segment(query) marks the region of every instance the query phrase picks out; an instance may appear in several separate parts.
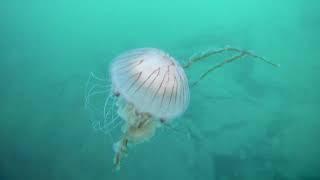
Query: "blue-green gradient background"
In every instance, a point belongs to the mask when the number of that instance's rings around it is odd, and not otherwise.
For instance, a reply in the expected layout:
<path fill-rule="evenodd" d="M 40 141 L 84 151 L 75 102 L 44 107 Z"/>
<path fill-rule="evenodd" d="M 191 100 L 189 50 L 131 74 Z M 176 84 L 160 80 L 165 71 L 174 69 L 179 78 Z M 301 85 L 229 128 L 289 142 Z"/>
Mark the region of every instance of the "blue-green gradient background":
<path fill-rule="evenodd" d="M 320 45 L 320 2 L 316 0 L 197 0 L 130 0 L 0 0 L 0 179 L 7 180 L 11 179 L 54 180 L 71 179 L 82 180 L 93 179 L 97 180 L 144 179 L 148 180 L 251 179 L 255 180 L 272 179 L 319 179 L 320 155 L 319 133 L 320 125 Z M 101 75 L 107 74 L 109 62 L 117 55 L 129 49 L 143 47 L 154 47 L 163 49 L 182 62 L 194 53 L 211 48 L 223 47 L 227 45 L 250 50 L 274 62 L 282 65 L 279 69 L 252 59 L 246 58 L 226 66 L 212 73 L 191 90 L 191 102 L 188 110 L 177 122 L 176 128 L 190 129 L 190 138 L 167 127 L 159 131 L 151 141 L 131 148 L 128 156 L 124 161 L 120 172 L 112 173 L 112 140 L 105 134 L 93 131 L 83 104 L 85 83 L 91 70 Z M 220 62 L 231 54 L 225 54 L 197 64 L 187 71 L 190 81 L 194 80 L 211 65 Z"/>

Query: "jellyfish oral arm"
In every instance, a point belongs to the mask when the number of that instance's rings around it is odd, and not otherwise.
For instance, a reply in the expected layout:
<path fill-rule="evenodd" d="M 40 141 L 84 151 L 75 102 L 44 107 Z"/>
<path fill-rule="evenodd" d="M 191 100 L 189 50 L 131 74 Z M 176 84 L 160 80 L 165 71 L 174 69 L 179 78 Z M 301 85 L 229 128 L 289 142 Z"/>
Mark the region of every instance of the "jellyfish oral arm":
<path fill-rule="evenodd" d="M 122 138 L 122 139 L 113 145 L 113 148 L 115 152 L 114 163 L 114 170 L 120 170 L 120 163 L 122 158 L 127 152 L 128 139 L 125 137 Z"/>

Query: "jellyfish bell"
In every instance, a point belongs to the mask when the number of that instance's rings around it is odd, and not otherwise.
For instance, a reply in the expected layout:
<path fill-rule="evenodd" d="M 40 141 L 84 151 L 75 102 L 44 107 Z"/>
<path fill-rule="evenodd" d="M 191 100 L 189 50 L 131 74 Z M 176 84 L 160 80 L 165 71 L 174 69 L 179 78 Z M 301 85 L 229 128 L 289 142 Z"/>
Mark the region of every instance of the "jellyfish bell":
<path fill-rule="evenodd" d="M 183 113 L 187 109 L 189 102 L 189 90 L 188 81 L 184 71 L 180 64 L 173 58 L 161 50 L 153 48 L 145 48 L 143 49 L 138 49 L 130 51 L 121 55 L 115 59 L 111 66 L 111 73 L 112 85 L 116 92 L 122 95 L 124 99 L 133 104 L 137 111 L 151 114 L 155 118 L 170 120 L 175 118 Z"/>

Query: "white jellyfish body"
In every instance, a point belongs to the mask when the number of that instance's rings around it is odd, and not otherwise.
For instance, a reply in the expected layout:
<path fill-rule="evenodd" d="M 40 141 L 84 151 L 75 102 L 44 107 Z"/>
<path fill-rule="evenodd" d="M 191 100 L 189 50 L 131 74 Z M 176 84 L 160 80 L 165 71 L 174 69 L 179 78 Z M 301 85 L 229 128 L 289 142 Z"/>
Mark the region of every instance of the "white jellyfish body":
<path fill-rule="evenodd" d="M 151 114 L 154 117 L 169 120 L 181 115 L 187 108 L 189 103 L 189 87 L 187 78 L 183 69 L 177 61 L 161 50 L 153 48 L 146 48 L 142 49 L 138 49 L 130 51 L 119 56 L 115 59 L 111 66 L 111 71 L 112 84 L 115 92 L 120 93 L 126 101 L 131 102 L 139 112 L 143 112 Z"/>
<path fill-rule="evenodd" d="M 116 152 L 115 161 L 115 165 L 119 167 L 121 156 L 125 152 L 128 143 L 139 143 L 149 139 L 154 135 L 157 127 L 161 126 L 161 122 L 171 120 L 182 114 L 187 108 L 189 104 L 189 87 L 186 75 L 180 64 L 173 58 L 161 50 L 153 48 L 144 48 L 129 51 L 115 58 L 111 65 L 110 72 L 112 83 L 112 88 L 114 93 L 118 98 L 118 114 L 125 122 L 122 128 L 123 136 L 113 147 Z"/>

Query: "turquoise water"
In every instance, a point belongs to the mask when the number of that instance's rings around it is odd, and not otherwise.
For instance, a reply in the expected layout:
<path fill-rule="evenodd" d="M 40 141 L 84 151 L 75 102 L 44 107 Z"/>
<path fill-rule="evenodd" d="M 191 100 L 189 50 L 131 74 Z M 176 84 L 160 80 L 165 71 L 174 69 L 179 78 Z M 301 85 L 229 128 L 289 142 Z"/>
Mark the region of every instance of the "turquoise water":
<path fill-rule="evenodd" d="M 186 180 L 201 179 L 319 179 L 320 155 L 319 133 L 320 123 L 320 99 L 319 90 L 320 64 L 319 59 L 320 5 L 318 1 L 287 0 L 281 1 L 260 0 L 220 1 L 206 0 L 118 1 L 96 0 L 90 1 L 80 0 L 76 1 L 2 0 L 0 4 L 0 70 L 1 84 L 0 95 L 1 99 L 0 118 L 0 179 L 113 179 L 182 179 Z M 110 61 L 119 54 L 130 49 L 144 47 L 154 47 L 163 49 L 181 62 L 185 62 L 192 54 L 212 48 L 221 48 L 227 45 L 251 51 L 281 65 L 278 69 L 251 58 L 246 58 L 225 66 L 213 72 L 192 89 L 190 106 L 184 115 L 173 121 L 175 128 L 162 128 L 150 141 L 130 148 L 129 156 L 124 159 L 119 172 L 113 172 L 113 157 L 112 144 L 117 138 L 93 130 L 88 113 L 84 108 L 85 85 L 90 72 L 94 72 L 101 76 L 107 73 Z M 227 53 L 196 64 L 186 71 L 191 82 L 195 80 L 209 67 L 233 55 Z"/>

